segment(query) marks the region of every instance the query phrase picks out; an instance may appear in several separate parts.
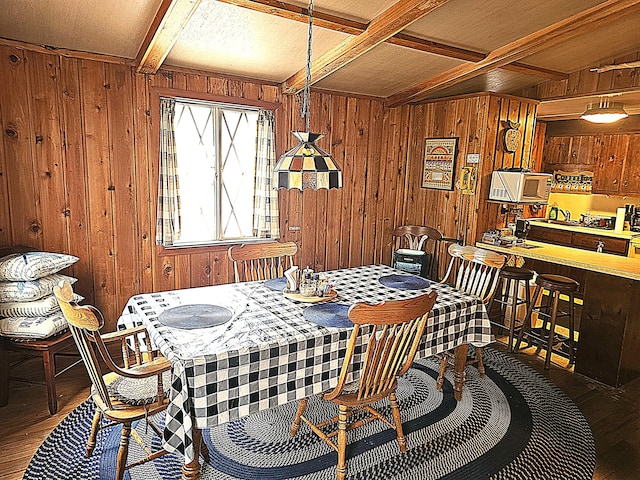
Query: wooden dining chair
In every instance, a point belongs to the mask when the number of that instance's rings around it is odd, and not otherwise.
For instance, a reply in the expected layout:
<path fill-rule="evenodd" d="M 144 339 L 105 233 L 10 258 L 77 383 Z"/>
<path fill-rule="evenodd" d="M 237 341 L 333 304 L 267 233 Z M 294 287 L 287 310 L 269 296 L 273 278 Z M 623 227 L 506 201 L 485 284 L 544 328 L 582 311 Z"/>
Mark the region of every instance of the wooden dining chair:
<path fill-rule="evenodd" d="M 451 244 L 448 249 L 450 260 L 447 271 L 441 283 L 445 283 L 464 293 L 472 295 L 478 298 L 488 307 L 490 302 L 494 295 L 499 282 L 499 274 L 506 260 L 505 256 L 497 253 L 472 246 L 464 246 L 456 244 Z M 444 382 L 444 375 L 452 355 L 451 351 L 440 355 L 441 363 L 436 389 L 440 390 Z M 482 356 L 482 347 L 475 347 L 475 358 L 468 360 L 467 364 L 476 363 L 479 373 L 484 376 L 485 371 Z"/>
<path fill-rule="evenodd" d="M 293 257 L 297 252 L 298 248 L 295 242 L 287 242 L 285 243 L 275 242 L 264 243 L 244 244 L 230 247 L 228 251 L 228 256 L 233 264 L 235 282 L 266 280 L 285 276 L 283 273 L 293 265 Z"/>
<path fill-rule="evenodd" d="M 166 409 L 168 402 L 165 391 L 170 381 L 171 364 L 167 359 L 153 349 L 146 331 L 142 326 L 112 333 L 100 334 L 100 330 L 104 324 L 104 320 L 99 310 L 91 306 L 80 306 L 75 303 L 72 287 L 68 281 L 64 281 L 58 286 L 54 287 L 54 293 L 65 317 L 93 385 L 91 396 L 96 406 L 96 410 L 86 448 L 86 457 L 90 456 L 96 444 L 96 437 L 99 429 L 117 424 L 122 424 L 121 440 L 117 456 L 116 479 L 122 480 L 125 470 L 163 455 L 167 452 L 163 448 L 152 453 L 142 442 L 138 434 L 131 434 L 133 422 L 142 419 L 146 420 L 151 429 L 162 438 L 162 432 L 152 421 L 152 416 Z M 130 435 L 140 444 L 148 456 L 127 466 L 128 450 Z M 108 348 L 112 344 L 118 345 L 122 355 L 121 366 L 114 360 Z M 101 361 L 109 368 L 109 373 L 103 373 Z M 112 421 L 107 425 L 102 425 L 103 416 Z"/>
<path fill-rule="evenodd" d="M 426 276 L 433 280 L 438 280 L 439 274 L 439 268 L 441 264 L 441 260 L 446 254 L 446 247 L 447 243 L 456 240 L 446 238 L 436 229 L 428 226 L 404 225 L 394 229 L 392 233 L 392 258 L 395 251 L 399 249 L 406 248 L 413 250 L 421 250 L 425 252 L 429 263 L 426 272 Z"/>
<path fill-rule="evenodd" d="M 336 476 L 337 480 L 343 480 L 346 475 L 346 432 L 378 419 L 396 430 L 397 440 L 401 452 L 406 452 L 406 442 L 403 432 L 398 402 L 396 396 L 397 377 L 403 375 L 412 363 L 427 321 L 427 317 L 436 300 L 436 293 L 432 292 L 412 299 L 383 302 L 375 305 L 356 303 L 349 310 L 349 318 L 355 325 L 349 341 L 337 384 L 333 390 L 323 393 L 321 397 L 336 404 L 339 410 L 338 416 L 318 424 L 314 424 L 304 415 L 308 402 L 306 398 L 300 401 L 295 418 L 291 427 L 291 435 L 295 436 L 299 429 L 301 420 L 305 423 L 324 441 L 338 453 Z M 347 383 L 347 375 L 353 369 L 354 355 L 360 331 L 367 324 L 371 329 L 371 336 L 363 353 L 359 381 Z M 393 423 L 370 405 L 388 396 L 391 408 Z M 362 410 L 369 415 L 347 425 L 347 419 L 354 413 Z M 338 428 L 329 433 L 322 427 L 336 424 Z M 337 436 L 337 442 L 332 439 Z"/>

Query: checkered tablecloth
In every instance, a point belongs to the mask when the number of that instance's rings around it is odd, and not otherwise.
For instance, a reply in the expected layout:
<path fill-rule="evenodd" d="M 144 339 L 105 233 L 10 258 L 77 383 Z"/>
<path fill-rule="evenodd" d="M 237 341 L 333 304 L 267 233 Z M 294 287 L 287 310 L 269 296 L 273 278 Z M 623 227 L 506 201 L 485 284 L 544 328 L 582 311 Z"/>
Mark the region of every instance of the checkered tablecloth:
<path fill-rule="evenodd" d="M 131 298 L 118 322 L 119 329 L 141 324 L 146 326 L 155 344 L 173 364 L 173 380 L 164 434 L 164 448 L 184 454 L 186 463 L 194 458 L 192 438 L 193 421 L 198 428 L 206 428 L 328 390 L 336 384 L 351 328 L 321 327 L 304 319 L 303 310 L 310 305 L 287 299 L 280 293 L 269 289 L 260 281 L 138 295 Z M 338 293 L 333 302 L 350 305 L 359 301 L 373 303 L 414 297 L 433 290 L 438 292 L 436 304 L 431 314 L 416 359 L 452 349 L 463 343 L 483 346 L 493 341 L 489 320 L 484 306 L 477 298 L 463 294 L 448 286 L 435 283 L 423 290 L 401 290 L 385 287 L 378 280 L 381 276 L 402 273 L 387 266 L 376 265 L 327 272 Z M 207 329 L 187 330 L 167 327 L 158 321 L 159 315 L 168 308 L 190 304 L 213 304 L 228 308 L 235 316 L 228 323 Z M 366 345 L 370 331 L 363 329 L 361 345 Z M 360 351 L 357 347 L 355 372 Z"/>

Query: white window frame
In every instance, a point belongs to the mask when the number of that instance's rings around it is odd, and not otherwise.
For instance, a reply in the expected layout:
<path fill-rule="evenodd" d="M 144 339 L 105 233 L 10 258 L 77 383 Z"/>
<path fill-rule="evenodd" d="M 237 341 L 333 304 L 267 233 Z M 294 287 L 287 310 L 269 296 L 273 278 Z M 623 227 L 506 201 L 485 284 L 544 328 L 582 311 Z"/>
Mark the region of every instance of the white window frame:
<path fill-rule="evenodd" d="M 226 96 L 168 88 L 150 87 L 150 94 L 152 110 L 151 114 L 153 118 L 159 119 L 159 107 L 161 98 L 172 98 L 179 102 L 199 104 L 208 104 L 235 109 L 257 110 L 262 109 L 274 111 L 277 125 L 281 110 L 281 103 L 260 100 L 254 100 L 237 97 Z M 205 241 L 201 242 L 183 243 L 178 242 L 173 245 L 164 246 L 163 249 L 170 250 L 182 250 L 191 248 L 208 247 L 219 245 L 228 245 L 242 243 L 266 243 L 278 240 L 253 237 Z M 220 214 L 218 205 L 217 221 L 220 222 Z M 154 138 L 159 138 L 159 132 L 155 133 Z M 157 129 L 158 122 L 153 122 Z M 276 129 L 276 139 L 278 136 L 278 129 Z"/>

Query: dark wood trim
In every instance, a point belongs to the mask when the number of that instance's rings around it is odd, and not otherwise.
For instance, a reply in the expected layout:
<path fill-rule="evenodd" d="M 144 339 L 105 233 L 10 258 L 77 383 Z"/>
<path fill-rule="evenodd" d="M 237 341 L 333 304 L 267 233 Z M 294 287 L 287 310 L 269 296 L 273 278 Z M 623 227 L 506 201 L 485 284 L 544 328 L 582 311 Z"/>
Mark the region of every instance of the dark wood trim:
<path fill-rule="evenodd" d="M 58 55 L 62 57 L 96 61 L 112 64 L 118 64 L 132 66 L 135 64 L 134 60 L 110 55 L 95 53 L 79 51 L 45 45 L 38 45 L 9 39 L 0 37 L 0 45 L 4 45 L 10 47 L 45 54 L 49 54 Z"/>
<path fill-rule="evenodd" d="M 198 92 L 171 88 L 157 87 L 150 87 L 152 102 L 157 98 L 159 103 L 160 97 L 190 100 L 199 100 L 227 104 L 258 107 L 264 109 L 275 111 L 282 107 L 281 103 L 230 96 L 213 94 L 202 92 Z"/>
<path fill-rule="evenodd" d="M 167 256 L 190 255 L 205 253 L 215 253 L 226 252 L 230 247 L 250 243 L 270 243 L 275 242 L 279 239 L 251 239 L 247 241 L 241 241 L 243 240 L 214 243 L 207 245 L 176 247 L 164 247 L 156 244 L 156 254 L 159 256 Z"/>

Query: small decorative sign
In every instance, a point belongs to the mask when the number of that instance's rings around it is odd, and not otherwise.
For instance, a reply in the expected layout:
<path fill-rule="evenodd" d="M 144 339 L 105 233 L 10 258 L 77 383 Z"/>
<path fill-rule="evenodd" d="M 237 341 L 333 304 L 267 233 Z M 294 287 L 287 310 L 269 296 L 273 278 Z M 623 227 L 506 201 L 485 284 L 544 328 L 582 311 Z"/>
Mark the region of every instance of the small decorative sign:
<path fill-rule="evenodd" d="M 586 171 L 576 172 L 569 172 L 558 170 L 553 172 L 553 175 L 551 191 L 555 193 L 571 193 L 588 194 L 592 193 L 593 172 Z"/>
<path fill-rule="evenodd" d="M 461 170 L 460 183 L 460 187 L 462 195 L 463 194 L 471 195 L 475 194 L 477 179 L 477 167 L 473 166 L 463 166 Z"/>
<path fill-rule="evenodd" d="M 468 165 L 469 164 L 478 164 L 480 161 L 480 154 L 478 153 L 468 153 L 466 157 Z"/>
<path fill-rule="evenodd" d="M 423 172 L 422 187 L 444 190 L 452 190 L 453 188 L 455 158 L 457 151 L 457 137 L 451 138 L 425 138 L 425 148 Z"/>

